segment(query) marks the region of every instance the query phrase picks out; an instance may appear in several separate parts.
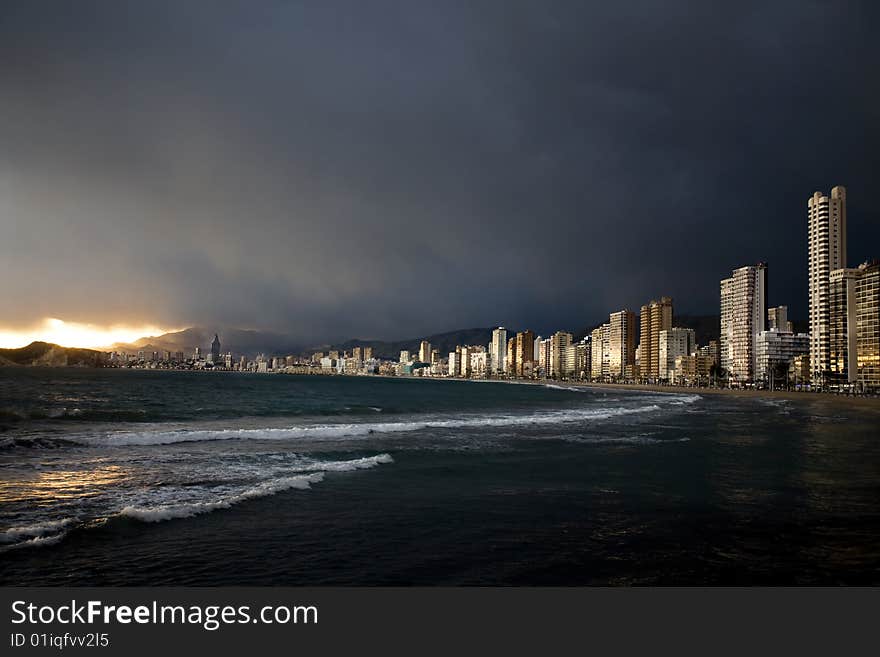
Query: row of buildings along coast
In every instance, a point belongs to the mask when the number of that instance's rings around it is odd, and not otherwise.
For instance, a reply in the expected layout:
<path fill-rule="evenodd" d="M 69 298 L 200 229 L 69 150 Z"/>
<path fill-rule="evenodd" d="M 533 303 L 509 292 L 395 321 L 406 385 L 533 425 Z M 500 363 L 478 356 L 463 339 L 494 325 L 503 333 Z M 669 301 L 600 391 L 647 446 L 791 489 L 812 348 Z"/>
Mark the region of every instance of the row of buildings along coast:
<path fill-rule="evenodd" d="M 698 346 L 693 329 L 675 325 L 672 297 L 662 296 L 643 305 L 638 314 L 627 308 L 610 313 L 607 321 L 576 342 L 573 334 L 562 330 L 544 338 L 528 330 L 509 334 L 503 326 L 494 330 L 489 345 L 459 346 L 449 354 L 441 354 L 424 340 L 418 354 L 401 351 L 399 363 L 384 365 L 383 373 L 392 374 L 478 378 L 541 378 L 617 382 L 670 383 L 685 385 L 721 385 L 733 387 L 783 387 L 875 393 L 880 392 L 880 262 L 875 260 L 848 267 L 846 189 L 836 185 L 828 195 L 817 191 L 807 201 L 809 332 L 795 332 L 786 305 L 768 307 L 768 263 L 758 263 L 737 268 L 720 282 L 720 332 L 717 339 Z"/>
<path fill-rule="evenodd" d="M 609 313 L 607 321 L 581 336 L 563 330 L 544 337 L 530 330 L 510 331 L 501 326 L 493 330 L 489 344 L 459 345 L 445 354 L 424 339 L 416 351 L 403 350 L 395 360 L 375 358 L 371 346 L 319 352 L 305 356 L 234 358 L 231 353 L 223 353 L 216 334 L 209 353 L 203 355 L 198 347 L 187 359 L 182 353 L 122 355 L 123 360 L 152 367 L 174 367 L 269 372 L 483 378 L 555 379 L 604 382 L 782 388 L 880 393 L 880 264 L 876 260 L 848 267 L 846 189 L 839 185 L 826 194 L 817 191 L 807 200 L 809 332 L 796 332 L 785 305 L 768 307 L 768 263 L 741 266 L 720 282 L 720 331 L 716 338 L 697 345 L 694 329 L 676 325 L 672 297 L 662 295 L 643 304 L 638 312 L 625 308 Z"/>

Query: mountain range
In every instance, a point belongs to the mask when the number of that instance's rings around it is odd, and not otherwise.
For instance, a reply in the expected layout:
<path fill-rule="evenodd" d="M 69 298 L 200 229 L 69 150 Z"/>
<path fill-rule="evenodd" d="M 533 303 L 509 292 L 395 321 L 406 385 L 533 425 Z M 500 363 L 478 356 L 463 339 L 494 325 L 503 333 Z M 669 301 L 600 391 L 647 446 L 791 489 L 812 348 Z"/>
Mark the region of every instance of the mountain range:
<path fill-rule="evenodd" d="M 10 349 L 0 349 L 0 366 L 41 366 L 64 367 L 70 366 L 91 367 L 103 366 L 106 356 L 104 352 L 89 349 L 64 347 L 54 344 L 43 342 L 33 342 L 25 347 Z"/>
<path fill-rule="evenodd" d="M 266 331 L 220 327 L 213 329 L 202 327 L 191 327 L 182 330 L 161 335 L 141 338 L 131 343 L 117 343 L 106 348 L 107 351 L 134 352 L 142 350 L 148 353 L 155 351 L 182 351 L 189 358 L 196 347 L 200 347 L 203 353 L 209 350 L 215 333 L 220 337 L 221 349 L 224 353 L 230 351 L 235 354 L 254 355 L 261 353 L 268 355 L 292 354 L 302 352 L 304 345 L 291 336 Z"/>
<path fill-rule="evenodd" d="M 145 352 L 182 351 L 188 358 L 198 346 L 204 353 L 208 351 L 215 333 L 219 334 L 222 352 L 251 356 L 261 353 L 269 355 L 309 354 L 328 350 L 349 351 L 356 346 L 371 347 L 376 358 L 396 360 L 403 349 L 417 355 L 422 340 L 426 339 L 444 356 L 455 349 L 456 345 L 489 345 L 494 327 L 463 329 L 395 341 L 352 339 L 346 341 L 307 346 L 291 336 L 278 333 L 248 329 L 191 327 L 180 331 L 142 338 L 131 343 L 118 343 L 101 350 L 70 348 L 44 342 L 35 342 L 19 349 L 0 349 L 0 366 L 100 366 L 104 361 L 106 351 Z M 674 325 L 694 329 L 697 344 L 703 345 L 719 337 L 720 319 L 718 315 L 682 315 L 674 316 Z M 572 332 L 576 342 L 602 323 L 597 323 Z M 806 332 L 808 328 L 806 322 L 794 321 L 795 332 Z M 515 335 L 515 331 L 508 328 L 508 337 Z"/>
<path fill-rule="evenodd" d="M 356 339 L 312 345 L 304 344 L 294 336 L 258 330 L 226 328 L 209 329 L 204 327 L 194 327 L 158 336 L 144 337 L 132 343 L 111 345 L 107 350 L 126 351 L 182 351 L 189 357 L 197 346 L 201 348 L 203 353 L 208 350 L 215 333 L 219 335 L 222 351 L 251 356 L 260 353 L 272 355 L 307 354 L 329 350 L 347 351 L 357 346 L 373 348 L 374 357 L 396 360 L 403 349 L 417 354 L 422 339 L 427 340 L 445 356 L 458 345 L 488 345 L 495 326 L 460 329 L 441 333 L 398 340 Z M 674 316 L 674 325 L 694 329 L 697 343 L 702 345 L 718 338 L 720 329 L 720 315 L 689 315 L 683 314 Z M 597 323 L 572 331 L 575 341 L 579 341 L 602 323 Z M 795 322 L 795 330 L 805 330 L 803 323 Z M 508 328 L 508 336 L 512 337 L 516 331 Z"/>

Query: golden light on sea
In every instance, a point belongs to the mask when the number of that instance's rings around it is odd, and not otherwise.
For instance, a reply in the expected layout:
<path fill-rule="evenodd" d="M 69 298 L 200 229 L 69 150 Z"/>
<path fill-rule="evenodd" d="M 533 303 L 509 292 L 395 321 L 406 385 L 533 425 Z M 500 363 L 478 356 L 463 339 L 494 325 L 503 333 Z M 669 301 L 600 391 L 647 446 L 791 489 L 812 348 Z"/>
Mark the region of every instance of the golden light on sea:
<path fill-rule="evenodd" d="M 16 348 L 25 346 L 35 341 L 49 342 L 65 347 L 96 348 L 107 347 L 116 343 L 128 343 L 144 337 L 160 335 L 178 329 L 169 329 L 151 325 L 141 326 L 121 325 L 117 324 L 104 326 L 86 323 L 69 322 L 56 318 L 47 318 L 34 327 L 22 329 L 12 329 L 0 327 L 0 348 Z"/>
<path fill-rule="evenodd" d="M 100 495 L 109 487 L 126 479 L 129 475 L 122 467 L 115 465 L 99 465 L 93 469 L 46 472 L 38 472 L 34 476 L 0 481 L 0 503 L 25 502 L 38 506 L 71 499 L 75 500 Z"/>

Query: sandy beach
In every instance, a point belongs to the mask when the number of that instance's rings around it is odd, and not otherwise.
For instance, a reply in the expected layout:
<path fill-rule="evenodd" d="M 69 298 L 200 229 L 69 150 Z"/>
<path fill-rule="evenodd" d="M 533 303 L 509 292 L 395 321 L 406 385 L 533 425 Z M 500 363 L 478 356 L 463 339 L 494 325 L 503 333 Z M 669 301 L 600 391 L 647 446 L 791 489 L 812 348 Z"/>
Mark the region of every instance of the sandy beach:
<path fill-rule="evenodd" d="M 695 394 L 724 395 L 809 401 L 817 401 L 832 404 L 842 404 L 875 409 L 880 413 L 880 397 L 863 397 L 814 392 L 778 391 L 700 387 L 674 386 L 639 384 L 587 383 L 563 381 L 545 381 L 521 381 L 525 383 L 533 383 L 548 384 L 569 387 L 584 387 L 600 389 L 619 389 L 650 392 Z"/>

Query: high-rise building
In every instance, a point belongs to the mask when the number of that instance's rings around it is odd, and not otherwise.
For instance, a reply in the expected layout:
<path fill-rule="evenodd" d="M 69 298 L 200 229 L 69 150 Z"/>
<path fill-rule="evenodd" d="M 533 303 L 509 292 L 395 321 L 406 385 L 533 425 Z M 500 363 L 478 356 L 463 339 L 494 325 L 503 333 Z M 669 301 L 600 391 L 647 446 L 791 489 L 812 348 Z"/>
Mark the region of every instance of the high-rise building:
<path fill-rule="evenodd" d="M 880 260 L 860 265 L 858 279 L 855 286 L 857 335 L 857 383 L 864 392 L 880 392 Z"/>
<path fill-rule="evenodd" d="M 613 381 L 620 381 L 633 378 L 635 361 L 635 327 L 636 317 L 634 312 L 630 310 L 622 310 L 609 315 L 608 357 L 609 375 Z"/>
<path fill-rule="evenodd" d="M 672 298 L 664 296 L 659 301 L 653 300 L 641 307 L 640 324 L 639 360 L 640 366 L 640 378 L 647 380 L 656 380 L 660 375 L 659 349 L 660 331 L 672 329 L 673 319 L 673 307 Z"/>
<path fill-rule="evenodd" d="M 366 362 L 373 359 L 373 348 L 368 346 L 363 348 L 363 358 Z"/>
<path fill-rule="evenodd" d="M 566 355 L 568 348 L 573 343 L 573 337 L 571 333 L 559 331 L 550 337 L 549 371 L 548 373 L 550 377 L 557 378 L 567 376 L 571 373 L 566 369 L 567 361 Z"/>
<path fill-rule="evenodd" d="M 755 342 L 757 334 L 765 329 L 766 308 L 767 270 L 766 264 L 760 262 L 758 265 L 742 267 L 733 271 L 731 278 L 723 279 L 720 284 L 721 298 L 721 327 L 720 338 L 721 366 L 726 372 L 731 381 L 739 383 L 753 382 L 756 368 Z"/>
<path fill-rule="evenodd" d="M 561 364 L 561 368 L 564 378 L 570 378 L 575 376 L 577 365 L 577 358 L 578 354 L 577 350 L 577 346 L 573 341 L 566 347 Z"/>
<path fill-rule="evenodd" d="M 215 332 L 215 335 L 211 345 L 211 362 L 216 364 L 221 362 L 220 351 L 221 353 L 221 344 L 218 336 Z"/>
<path fill-rule="evenodd" d="M 793 332 L 793 324 L 787 319 L 788 307 L 784 305 L 780 306 L 769 308 L 767 312 L 768 316 L 769 329 L 774 331 L 774 329 L 785 332 Z"/>
<path fill-rule="evenodd" d="M 534 361 L 541 377 L 545 378 L 551 375 L 549 366 L 550 360 L 550 338 L 542 339 L 539 337 L 535 339 L 534 352 Z"/>
<path fill-rule="evenodd" d="M 658 377 L 661 381 L 671 379 L 670 372 L 675 370 L 676 359 L 681 356 L 689 356 L 695 353 L 695 331 L 689 328 L 673 327 L 673 328 L 661 330 L 659 335 L 658 352 L 659 372 Z"/>
<path fill-rule="evenodd" d="M 535 334 L 530 330 L 516 333 L 516 352 L 515 359 L 517 376 L 525 376 L 531 373 L 533 362 Z"/>
<path fill-rule="evenodd" d="M 755 356 L 756 366 L 754 378 L 756 382 L 766 383 L 773 388 L 785 383 L 793 359 L 798 356 L 809 353 L 809 336 L 805 334 L 795 334 L 789 331 L 772 330 L 762 331 L 757 334 L 755 344 Z"/>
<path fill-rule="evenodd" d="M 402 350 L 400 351 L 399 362 L 402 363 L 407 363 L 411 361 L 410 354 L 411 353 L 407 350 Z"/>
<path fill-rule="evenodd" d="M 426 340 L 422 340 L 420 344 L 419 355 L 419 361 L 425 363 L 431 363 L 431 354 L 432 350 L 431 343 Z"/>
<path fill-rule="evenodd" d="M 505 372 L 505 366 L 507 346 L 507 330 L 500 326 L 493 330 L 490 352 L 491 366 L 491 370 L 494 375 Z"/>
<path fill-rule="evenodd" d="M 358 366 L 363 363 L 364 358 L 363 355 L 363 351 L 362 347 L 358 346 L 353 348 L 352 353 L 352 359 Z"/>
<path fill-rule="evenodd" d="M 845 268 L 847 259 L 846 228 L 846 190 L 842 185 L 832 188 L 830 197 L 816 191 L 808 201 L 809 309 L 811 379 L 814 384 L 822 384 L 830 370 L 830 298 L 830 273 L 834 270 Z"/>
<path fill-rule="evenodd" d="M 710 340 L 708 345 L 701 346 L 698 350 L 699 354 L 707 359 L 707 367 L 711 368 L 720 365 L 720 343 L 716 340 Z"/>
<path fill-rule="evenodd" d="M 592 349 L 591 350 L 591 362 L 590 377 L 594 380 L 603 380 L 609 374 L 609 355 L 608 350 L 609 344 L 610 324 L 606 323 L 597 328 L 592 331 L 591 336 Z"/>
<path fill-rule="evenodd" d="M 483 346 L 475 346 L 468 349 L 469 361 L 469 373 L 472 378 L 484 378 L 488 375 L 489 359 L 489 353 Z"/>
<path fill-rule="evenodd" d="M 589 378 L 591 367 L 591 337 L 587 336 L 575 345 L 575 362 L 574 375 L 579 379 Z"/>
<path fill-rule="evenodd" d="M 460 352 L 461 351 L 457 350 L 449 353 L 448 360 L 448 375 L 451 377 L 456 377 L 460 375 Z"/>
<path fill-rule="evenodd" d="M 535 345 L 533 361 L 540 376 L 545 378 L 550 376 L 551 346 L 552 338 L 547 338 L 541 339 L 540 337 L 535 339 Z"/>
<path fill-rule="evenodd" d="M 842 268 L 830 271 L 828 293 L 828 368 L 825 375 L 825 382 L 838 385 L 855 383 L 857 379 L 857 307 L 855 291 L 860 269 Z"/>
<path fill-rule="evenodd" d="M 505 360 L 505 371 L 508 376 L 515 376 L 516 372 L 516 337 L 510 337 L 507 341 L 507 350 Z"/>
<path fill-rule="evenodd" d="M 462 346 L 456 349 L 459 353 L 459 360 L 460 364 L 459 375 L 466 378 L 470 375 L 470 348 L 466 346 Z"/>

